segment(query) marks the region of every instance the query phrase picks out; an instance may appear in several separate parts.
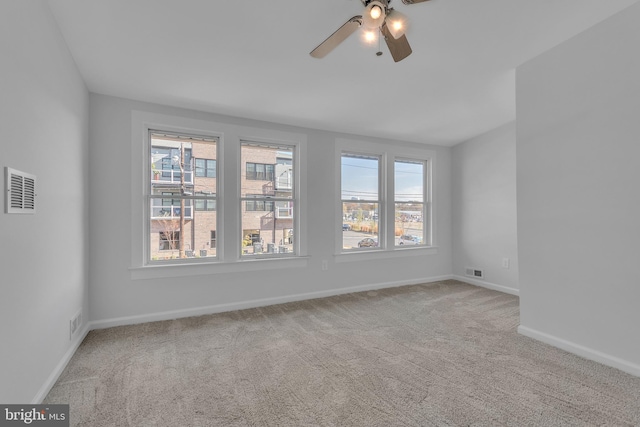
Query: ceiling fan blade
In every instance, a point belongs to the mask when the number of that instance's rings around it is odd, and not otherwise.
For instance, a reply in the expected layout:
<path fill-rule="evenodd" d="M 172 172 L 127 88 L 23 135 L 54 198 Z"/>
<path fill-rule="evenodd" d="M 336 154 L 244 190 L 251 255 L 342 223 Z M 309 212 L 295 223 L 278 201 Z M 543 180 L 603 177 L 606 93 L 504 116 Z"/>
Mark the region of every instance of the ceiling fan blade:
<path fill-rule="evenodd" d="M 403 3 L 407 5 L 408 5 L 430 1 L 428 0 L 402 0 Z"/>
<path fill-rule="evenodd" d="M 362 25 L 362 16 L 358 15 L 351 18 L 318 46 L 310 52 L 310 55 L 315 58 L 322 58 L 330 52 L 346 39 Z"/>
<path fill-rule="evenodd" d="M 405 35 L 403 35 L 396 39 L 392 36 L 385 22 L 383 24 L 380 28 L 390 52 L 394 62 L 398 62 L 404 59 L 409 56 L 412 52 L 412 50 Z"/>

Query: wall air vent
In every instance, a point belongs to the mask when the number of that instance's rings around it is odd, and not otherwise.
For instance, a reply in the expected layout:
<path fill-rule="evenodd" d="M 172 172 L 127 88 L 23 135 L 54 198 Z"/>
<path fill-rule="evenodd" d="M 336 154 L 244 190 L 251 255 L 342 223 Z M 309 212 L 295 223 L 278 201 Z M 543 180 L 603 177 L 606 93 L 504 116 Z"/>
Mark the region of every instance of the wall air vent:
<path fill-rule="evenodd" d="M 483 278 L 483 271 L 478 269 L 466 267 L 465 270 L 465 275 L 471 277 L 477 278 L 478 279 Z"/>
<path fill-rule="evenodd" d="M 35 201 L 36 195 L 35 191 L 36 177 L 32 175 L 5 166 L 5 212 L 9 214 L 35 214 Z"/>

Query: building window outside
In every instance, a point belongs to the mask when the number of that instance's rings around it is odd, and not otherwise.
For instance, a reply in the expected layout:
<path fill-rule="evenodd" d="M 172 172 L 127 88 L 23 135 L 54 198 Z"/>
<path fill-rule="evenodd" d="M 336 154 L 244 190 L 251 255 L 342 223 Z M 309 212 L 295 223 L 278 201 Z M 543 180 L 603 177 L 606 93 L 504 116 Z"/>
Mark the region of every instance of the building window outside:
<path fill-rule="evenodd" d="M 274 177 L 275 165 L 273 164 L 268 164 L 248 162 L 246 164 L 246 180 L 254 180 L 273 181 Z"/>
<path fill-rule="evenodd" d="M 195 196 L 203 196 L 206 198 L 196 199 L 194 202 L 196 211 L 215 211 L 217 202 L 215 199 L 208 198 L 209 194 L 202 192 L 198 192 Z"/>
<path fill-rule="evenodd" d="M 179 242 L 179 231 L 166 230 L 159 232 L 159 251 L 168 251 L 177 249 Z"/>
<path fill-rule="evenodd" d="M 426 216 L 425 191 L 426 161 L 403 159 L 395 159 L 394 164 L 394 178 L 395 188 L 394 192 L 395 220 L 394 234 L 396 247 L 405 247 L 419 245 L 426 245 L 428 241 L 424 225 Z"/>
<path fill-rule="evenodd" d="M 240 196 L 242 217 L 241 217 L 243 233 L 241 237 L 242 257 L 296 255 L 293 231 L 297 220 L 294 208 L 298 199 L 297 190 L 293 184 L 295 172 L 295 146 L 248 142 L 241 143 L 241 170 L 245 171 L 245 176 L 241 178 L 241 192 Z"/>
<path fill-rule="evenodd" d="M 216 178 L 216 160 L 212 159 L 208 159 L 196 158 L 195 161 L 195 177 L 203 177 Z"/>
<path fill-rule="evenodd" d="M 260 195 L 247 195 L 248 198 L 256 198 L 256 200 L 246 200 L 245 207 L 246 211 L 266 211 L 270 212 L 274 211 L 274 201 L 259 199 Z"/>
<path fill-rule="evenodd" d="M 217 182 L 216 177 L 217 138 L 170 134 L 158 131 L 149 131 L 149 158 L 151 174 L 147 187 L 149 204 L 149 262 L 201 257 L 216 258 L 216 248 L 211 249 L 211 231 L 217 230 Z"/>
<path fill-rule="evenodd" d="M 381 157 L 376 155 L 343 152 L 341 158 L 341 177 L 342 241 L 343 250 L 359 249 L 364 250 L 375 249 L 379 247 L 380 208 L 381 204 L 380 193 L 380 169 Z"/>
<path fill-rule="evenodd" d="M 179 147 L 164 147 L 156 146 L 153 151 L 153 155 L 155 159 L 152 163 L 152 168 L 153 174 L 152 178 L 154 181 L 173 182 L 171 183 L 181 182 L 181 173 L 180 165 L 174 160 L 182 155 L 185 164 L 191 164 L 191 147 L 186 147 L 181 155 Z M 185 175 L 185 181 L 188 183 L 193 183 L 193 177 L 191 169 L 184 171 Z"/>

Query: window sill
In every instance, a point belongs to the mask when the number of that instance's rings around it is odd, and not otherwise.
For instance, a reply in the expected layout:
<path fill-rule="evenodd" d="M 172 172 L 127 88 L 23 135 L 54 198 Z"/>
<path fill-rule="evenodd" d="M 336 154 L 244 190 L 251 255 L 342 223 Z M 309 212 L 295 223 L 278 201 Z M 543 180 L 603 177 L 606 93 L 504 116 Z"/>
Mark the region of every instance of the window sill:
<path fill-rule="evenodd" d="M 132 280 L 137 280 L 169 278 L 199 276 L 217 274 L 244 272 L 251 272 L 267 270 L 294 268 L 305 268 L 308 264 L 308 257 L 285 257 L 281 258 L 244 259 L 231 262 L 216 262 L 163 265 L 150 265 L 142 267 L 132 267 L 129 269 Z"/>
<path fill-rule="evenodd" d="M 413 246 L 411 247 L 394 247 L 393 249 L 381 250 L 382 249 L 346 252 L 334 255 L 334 259 L 336 263 L 375 260 L 401 258 L 411 256 L 417 256 L 434 255 L 438 253 L 438 246 L 420 247 Z"/>

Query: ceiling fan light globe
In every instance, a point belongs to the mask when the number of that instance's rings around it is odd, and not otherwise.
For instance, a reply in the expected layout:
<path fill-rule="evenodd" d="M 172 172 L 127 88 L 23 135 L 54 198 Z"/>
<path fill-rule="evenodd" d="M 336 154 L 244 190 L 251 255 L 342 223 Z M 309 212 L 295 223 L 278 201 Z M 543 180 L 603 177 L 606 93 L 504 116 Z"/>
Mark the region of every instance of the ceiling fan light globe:
<path fill-rule="evenodd" d="M 374 31 L 368 30 L 369 31 L 365 31 L 364 36 L 366 42 L 371 43 L 375 41 L 376 39 L 376 35 Z"/>
<path fill-rule="evenodd" d="M 382 14 L 382 9 L 378 6 L 376 5 L 371 9 L 370 14 L 371 18 L 375 20 L 379 18 Z"/>
<path fill-rule="evenodd" d="M 401 37 L 405 34 L 408 24 L 408 18 L 403 14 L 393 9 L 391 9 L 386 18 L 387 28 L 395 40 Z"/>
<path fill-rule="evenodd" d="M 369 3 L 366 7 L 365 12 L 363 15 L 363 22 L 365 27 L 371 29 L 380 27 L 384 22 L 386 16 L 385 11 L 385 7 L 379 0 L 374 0 Z"/>

